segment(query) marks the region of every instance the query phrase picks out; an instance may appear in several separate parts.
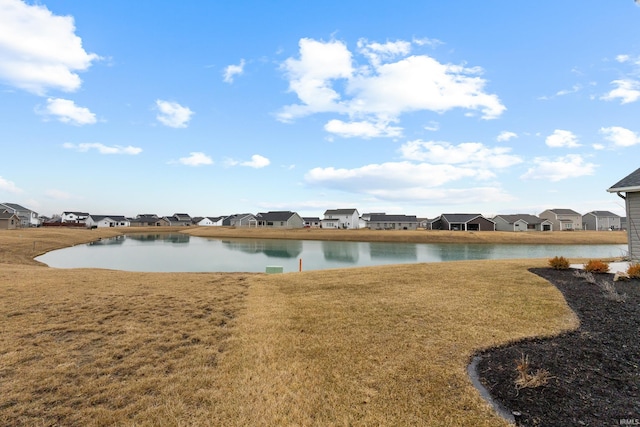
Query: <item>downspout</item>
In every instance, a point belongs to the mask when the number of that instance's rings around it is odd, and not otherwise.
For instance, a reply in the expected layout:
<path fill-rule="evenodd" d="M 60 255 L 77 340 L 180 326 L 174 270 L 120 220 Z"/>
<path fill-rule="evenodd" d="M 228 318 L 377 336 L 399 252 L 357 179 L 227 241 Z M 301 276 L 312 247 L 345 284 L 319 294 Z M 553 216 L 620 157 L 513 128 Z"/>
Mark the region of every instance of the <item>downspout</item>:
<path fill-rule="evenodd" d="M 616 194 L 621 198 L 625 200 L 626 200 L 626 196 L 624 196 L 620 193 L 622 192 L 617 192 Z"/>

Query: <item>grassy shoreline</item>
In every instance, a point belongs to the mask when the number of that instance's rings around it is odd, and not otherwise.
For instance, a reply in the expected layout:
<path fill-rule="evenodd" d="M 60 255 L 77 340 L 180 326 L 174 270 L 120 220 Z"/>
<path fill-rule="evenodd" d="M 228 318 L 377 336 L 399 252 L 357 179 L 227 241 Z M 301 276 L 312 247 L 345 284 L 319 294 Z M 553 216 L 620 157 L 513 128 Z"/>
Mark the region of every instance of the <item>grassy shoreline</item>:
<path fill-rule="evenodd" d="M 470 261 L 328 270 L 276 275 L 232 273 L 134 273 L 93 269 L 54 270 L 33 261 L 33 257 L 50 250 L 134 231 L 155 232 L 172 230 L 55 230 L 40 229 L 0 231 L 0 388 L 0 424 L 9 425 L 233 425 L 507 425 L 484 402 L 468 380 L 465 368 L 473 352 L 526 337 L 552 335 L 577 327 L 577 320 L 556 288 L 526 269 L 546 265 L 545 260 Z M 348 234 L 359 239 L 453 239 L 445 234 L 428 232 L 358 232 Z M 228 229 L 238 237 L 287 238 L 328 238 L 327 230 L 273 233 Z M 589 232 L 549 233 L 561 244 L 578 238 L 593 242 Z M 206 227 L 178 231 L 213 237 Z M 468 237 L 488 242 L 483 233 L 466 233 Z M 611 239 L 616 233 L 598 233 Z"/>

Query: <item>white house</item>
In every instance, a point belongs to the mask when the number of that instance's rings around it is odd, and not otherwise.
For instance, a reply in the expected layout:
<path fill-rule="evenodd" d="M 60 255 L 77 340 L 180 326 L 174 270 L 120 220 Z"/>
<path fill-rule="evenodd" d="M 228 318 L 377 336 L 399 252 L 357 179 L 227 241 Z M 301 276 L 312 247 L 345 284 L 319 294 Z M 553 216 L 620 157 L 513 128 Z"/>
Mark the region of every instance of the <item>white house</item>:
<path fill-rule="evenodd" d="M 356 229 L 360 227 L 360 218 L 357 209 L 336 209 L 332 210 L 325 210 L 324 217 L 321 223 L 322 228 L 337 229 Z"/>
<path fill-rule="evenodd" d="M 85 223 L 88 228 L 92 228 L 96 227 L 100 228 L 107 227 L 130 227 L 130 221 L 126 217 L 117 215 L 108 216 L 106 215 L 89 215 L 86 220 Z"/>
<path fill-rule="evenodd" d="M 220 216 L 218 217 L 204 217 L 200 219 L 199 218 L 195 225 L 202 226 L 222 226 L 222 223 L 224 219 L 224 217 Z"/>
<path fill-rule="evenodd" d="M 66 223 L 85 223 L 89 215 L 89 213 L 84 212 L 66 211 L 61 214 L 61 222 Z"/>

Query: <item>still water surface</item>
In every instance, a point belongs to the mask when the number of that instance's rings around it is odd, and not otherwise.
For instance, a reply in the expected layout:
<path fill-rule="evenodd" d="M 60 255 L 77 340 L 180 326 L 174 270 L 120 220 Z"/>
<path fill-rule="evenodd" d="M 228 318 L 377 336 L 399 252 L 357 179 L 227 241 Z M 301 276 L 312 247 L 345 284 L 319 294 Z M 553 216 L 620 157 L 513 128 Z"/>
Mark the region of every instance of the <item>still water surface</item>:
<path fill-rule="evenodd" d="M 298 271 L 301 258 L 303 270 L 317 270 L 335 268 L 358 267 L 388 264 L 436 262 L 463 260 L 526 258 L 546 258 L 556 256 L 588 258 L 618 257 L 626 253 L 627 245 L 516 245 L 494 244 L 457 244 L 393 243 L 317 241 L 261 239 L 219 239 L 195 237 L 183 234 L 135 234 L 108 239 L 49 252 L 35 259 L 55 268 L 99 268 L 132 271 L 157 272 L 264 272 L 267 266 L 282 266 L 285 272 Z"/>

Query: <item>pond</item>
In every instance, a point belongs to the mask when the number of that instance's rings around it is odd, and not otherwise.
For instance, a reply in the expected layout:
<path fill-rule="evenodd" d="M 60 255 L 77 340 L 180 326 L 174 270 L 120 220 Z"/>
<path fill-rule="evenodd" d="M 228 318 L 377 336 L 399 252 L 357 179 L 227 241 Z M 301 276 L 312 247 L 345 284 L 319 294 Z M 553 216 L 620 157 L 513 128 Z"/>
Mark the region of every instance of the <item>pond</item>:
<path fill-rule="evenodd" d="M 263 239 L 220 239 L 196 237 L 179 233 L 167 234 L 137 234 L 125 235 L 49 252 L 35 259 L 55 268 L 97 268 L 145 272 L 265 272 L 267 266 L 279 266 L 286 272 L 298 271 L 302 263 L 302 270 L 312 270 L 408 263 L 420 263 L 467 260 L 530 258 L 549 258 L 557 255 L 569 258 L 596 258 L 619 257 L 627 253 L 627 245 L 549 245 L 404 243 L 347 242 Z"/>

